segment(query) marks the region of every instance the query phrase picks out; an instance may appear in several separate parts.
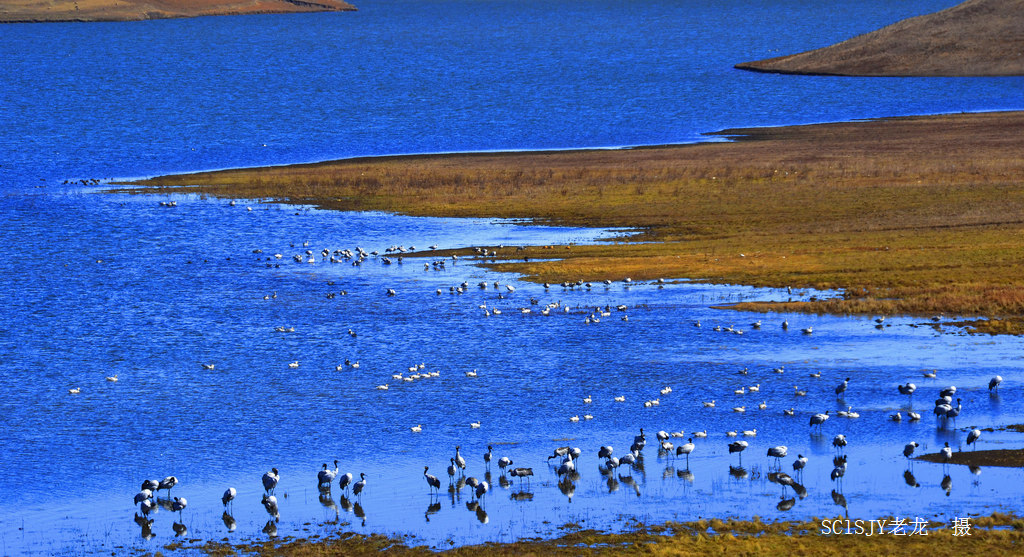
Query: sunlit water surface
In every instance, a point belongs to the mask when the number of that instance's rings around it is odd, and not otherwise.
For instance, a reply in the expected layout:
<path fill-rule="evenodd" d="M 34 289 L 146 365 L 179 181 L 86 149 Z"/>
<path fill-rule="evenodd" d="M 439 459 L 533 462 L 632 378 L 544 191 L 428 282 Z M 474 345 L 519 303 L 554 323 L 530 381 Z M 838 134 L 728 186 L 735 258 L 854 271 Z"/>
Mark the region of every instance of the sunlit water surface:
<path fill-rule="evenodd" d="M 877 2 L 778 2 L 369 2 L 352 14 L 207 18 L 122 24 L 10 25 L 0 27 L 0 193 L 0 295 L 1 451 L 0 554 L 159 551 L 185 526 L 181 539 L 238 541 L 351 531 L 402 534 L 435 547 L 555 535 L 567 524 L 603 529 L 712 516 L 782 518 L 896 516 L 938 518 L 1022 507 L 1019 470 L 915 464 L 908 479 L 901 446 L 916 439 L 921 453 L 964 444 L 965 429 L 1021 423 L 1020 339 L 963 336 L 926 319 L 889 318 L 879 329 L 871 318 L 736 313 L 711 307 L 749 299 L 793 299 L 836 294 L 693 284 L 680 280 L 549 290 L 488 270 L 469 257 L 424 270 L 425 259 L 329 263 L 319 250 L 348 248 L 506 246 L 585 243 L 626 233 L 375 214 L 341 214 L 267 203 L 107 194 L 63 181 L 412 152 L 588 147 L 689 142 L 717 129 L 927 113 L 1024 108 L 1024 79 L 860 79 L 775 76 L 733 71 L 736 62 L 827 45 L 905 17 L 949 7 L 951 1 Z M 170 494 L 190 501 L 181 514 L 161 509 L 144 528 L 131 501 L 143 480 L 174 474 L 181 482 Z M 802 499 L 768 480 L 767 446 L 788 445 L 787 472 L 797 452 L 809 456 Z M 315 472 L 337 458 L 341 471 L 367 475 L 363 496 L 318 495 Z M 642 426 L 649 435 L 642 466 L 602 476 L 596 451 L 608 443 L 622 456 Z M 458 444 L 469 463 L 467 472 L 493 486 L 475 507 L 468 488 L 449 492 L 445 469 Z M 687 461 L 658 455 L 656 431 L 708 431 Z M 578 480 L 560 485 L 545 457 L 564 444 L 582 448 Z M 957 384 L 964 408 L 957 424 L 937 425 L 930 410 L 940 387 Z M 485 469 L 486 445 L 536 472 L 528 485 Z M 272 467 L 280 469 L 280 521 L 271 521 L 260 503 L 260 476 Z M 893 423 L 887 417 L 911 403 L 894 388 L 907 380 L 919 384 L 913 403 L 923 421 Z M 848 471 L 841 482 L 831 480 L 833 434 L 847 434 Z M 829 419 L 820 435 L 807 426 L 811 413 L 850 407 L 861 417 Z M 758 429 L 743 455 L 729 454 L 727 431 Z M 980 448 L 1018 447 L 1017 433 L 985 431 Z M 391 378 L 421 364 L 440 376 L 407 382 Z M 239 492 L 226 526 L 219 495 L 231 485 Z M 443 480 L 440 493 L 432 496 L 422 476 L 423 465 Z M 988 394 L 987 381 L 997 373 L 1006 379 L 998 394 Z M 785 21 L 787 32 L 765 33 L 765 20 Z M 850 389 L 838 400 L 833 388 L 848 376 Z M 735 396 L 734 389 L 760 384 L 760 392 Z M 611 314 L 585 323 L 599 306 Z"/>

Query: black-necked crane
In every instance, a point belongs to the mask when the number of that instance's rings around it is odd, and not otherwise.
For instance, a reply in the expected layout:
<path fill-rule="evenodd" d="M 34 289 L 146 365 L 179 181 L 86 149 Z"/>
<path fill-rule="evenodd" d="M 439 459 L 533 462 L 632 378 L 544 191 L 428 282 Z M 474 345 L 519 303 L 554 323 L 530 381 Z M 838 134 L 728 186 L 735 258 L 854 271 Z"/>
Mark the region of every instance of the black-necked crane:
<path fill-rule="evenodd" d="M 779 445 L 779 446 L 771 447 L 767 449 L 767 456 L 771 457 L 776 459 L 776 468 L 781 469 L 781 458 L 787 457 L 788 451 L 788 447 Z"/>
<path fill-rule="evenodd" d="M 848 376 L 844 381 L 835 388 L 835 391 L 837 398 L 842 398 L 843 394 L 847 389 L 850 379 Z"/>
<path fill-rule="evenodd" d="M 981 430 L 977 428 L 971 430 L 968 434 L 966 441 L 966 445 L 973 445 L 976 449 L 976 441 L 980 438 L 981 434 Z"/>
<path fill-rule="evenodd" d="M 749 445 L 746 441 L 741 440 L 730 443 L 728 446 L 729 454 L 736 453 L 740 453 L 739 458 L 740 465 L 742 465 L 742 453 Z"/>
<path fill-rule="evenodd" d="M 492 450 L 492 446 L 488 445 L 488 449 L 486 453 L 485 452 L 483 456 L 485 464 L 486 467 L 489 468 L 493 453 Z"/>
<path fill-rule="evenodd" d="M 174 497 L 173 501 L 171 505 L 171 511 L 179 513 L 179 519 L 180 521 L 182 511 L 187 505 L 187 500 L 183 497 Z"/>
<path fill-rule="evenodd" d="M 435 490 L 439 490 L 440 486 L 440 481 L 437 477 L 433 475 L 428 473 L 429 466 L 424 466 L 424 470 L 423 475 L 429 487 Z"/>
<path fill-rule="evenodd" d="M 819 432 L 823 423 L 829 419 L 829 410 L 824 413 L 820 413 L 812 415 L 810 419 L 809 423 L 812 427 L 817 425 Z"/>
<path fill-rule="evenodd" d="M 522 482 L 522 478 L 524 477 L 528 478 L 533 476 L 533 472 L 532 468 L 518 467 L 513 469 L 510 473 L 511 476 L 520 478 L 520 482 Z M 527 481 L 529 482 L 529 478 Z"/>
<path fill-rule="evenodd" d="M 222 503 L 225 508 L 232 503 L 236 496 L 237 492 L 235 488 L 230 487 L 222 494 Z"/>
<path fill-rule="evenodd" d="M 809 459 L 801 454 L 798 454 L 798 458 L 794 461 L 792 466 L 794 471 L 799 474 L 800 474 L 805 467 Z"/>
<path fill-rule="evenodd" d="M 913 454 L 916 448 L 920 446 L 917 442 L 910 442 L 904 446 L 903 455 L 909 460 Z"/>
<path fill-rule="evenodd" d="M 262 477 L 262 483 L 266 493 L 272 494 L 275 490 L 280 478 L 278 469 L 273 467 L 270 472 L 265 473 Z"/>
<path fill-rule="evenodd" d="M 455 463 L 455 459 L 450 457 L 450 464 L 447 468 L 447 472 L 449 476 L 450 484 L 454 481 L 454 477 L 458 471 L 458 469 Z"/>
<path fill-rule="evenodd" d="M 692 453 L 695 448 L 692 438 L 689 438 L 687 443 L 683 444 L 676 448 L 676 455 L 686 455 L 687 463 L 688 467 L 688 457 L 690 453 Z"/>
<path fill-rule="evenodd" d="M 461 446 L 456 446 L 456 454 L 454 460 L 455 465 L 459 468 L 461 473 L 463 473 L 466 467 L 466 463 L 465 459 L 461 456 L 460 451 Z"/>
<path fill-rule="evenodd" d="M 178 479 L 174 475 L 166 477 L 158 483 L 157 490 L 155 491 L 166 490 L 169 497 L 170 490 L 178 483 Z"/>
<path fill-rule="evenodd" d="M 952 449 L 949 446 L 949 442 L 945 442 L 944 447 L 940 451 L 940 455 L 942 458 L 944 464 L 948 464 L 952 459 L 953 455 Z"/>
<path fill-rule="evenodd" d="M 362 491 L 365 489 L 366 484 L 365 473 L 360 473 L 360 481 L 356 482 L 353 486 L 352 493 L 356 496 L 360 496 Z"/>
<path fill-rule="evenodd" d="M 502 474 L 504 474 L 507 467 L 513 464 L 512 458 L 507 457 L 501 457 L 498 461 L 498 466 Z"/>
<path fill-rule="evenodd" d="M 339 471 L 338 466 L 338 460 L 334 460 L 335 470 L 329 470 L 326 463 L 322 464 L 322 469 L 318 473 L 318 487 L 323 488 L 327 488 L 329 489 Z"/>
<path fill-rule="evenodd" d="M 842 452 L 847 445 L 847 440 L 844 434 L 837 434 L 833 439 L 832 444 L 838 451 Z"/>
<path fill-rule="evenodd" d="M 613 448 L 610 446 L 603 446 L 599 448 L 598 457 L 601 458 L 607 458 L 611 456 L 613 452 Z"/>
<path fill-rule="evenodd" d="M 989 390 L 997 389 L 1000 384 L 1003 380 L 1001 376 L 995 375 L 989 382 L 988 386 Z"/>
<path fill-rule="evenodd" d="M 352 483 L 353 479 L 353 474 L 351 473 L 340 474 L 338 483 L 340 490 L 344 490 L 349 489 Z"/>

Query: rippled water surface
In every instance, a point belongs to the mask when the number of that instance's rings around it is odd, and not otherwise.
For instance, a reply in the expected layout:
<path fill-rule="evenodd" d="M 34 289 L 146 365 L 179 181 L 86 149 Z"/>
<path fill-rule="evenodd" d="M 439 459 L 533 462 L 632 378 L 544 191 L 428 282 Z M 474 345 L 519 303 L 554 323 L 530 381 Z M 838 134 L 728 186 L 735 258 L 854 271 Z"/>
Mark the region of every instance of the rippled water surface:
<path fill-rule="evenodd" d="M 69 180 L 412 152 L 612 146 L 691 141 L 718 129 L 923 113 L 1022 108 L 1022 79 L 833 79 L 752 74 L 731 69 L 736 62 L 819 46 L 953 3 L 922 0 L 902 3 L 680 2 L 371 2 L 352 14 L 234 17 L 113 24 L 0 26 L 0 54 L 8 68 L 0 80 L 0 265 L 1 448 L 0 554 L 158 551 L 185 526 L 185 539 L 238 541 L 346 530 L 403 534 L 436 547 L 557 534 L 568 523 L 607 530 L 644 522 L 723 516 L 778 518 L 912 516 L 939 518 L 1023 507 L 1019 470 L 915 464 L 908 478 L 901 446 L 914 439 L 924 453 L 965 443 L 965 429 L 1021 423 L 1020 339 L 962 336 L 923 317 L 886 319 L 739 313 L 713 307 L 747 299 L 784 299 L 836 294 L 694 284 L 673 276 L 665 282 L 542 288 L 487 269 L 476 256 L 434 265 L 429 248 L 589 243 L 627 233 L 486 221 L 337 213 L 251 201 L 113 194 Z M 188 498 L 182 514 L 161 508 L 144 526 L 131 499 L 144 480 L 174 474 L 181 482 L 169 495 Z M 788 445 L 787 472 L 797 452 L 808 456 L 802 499 L 768 480 L 767 446 Z M 363 495 L 318 494 L 315 471 L 337 458 L 340 470 L 368 477 Z M 641 465 L 602 474 L 596 452 L 604 444 L 623 456 L 642 426 L 648 437 Z M 445 470 L 458 445 L 469 463 L 466 473 L 492 484 L 477 506 L 468 487 L 450 490 Z M 658 454 L 658 432 L 708 432 L 687 460 Z M 964 406 L 958 422 L 939 427 L 930 412 L 939 389 L 954 383 Z M 383 250 L 397 244 L 421 254 L 332 263 L 320 250 Z M 261 475 L 272 467 L 280 469 L 279 520 L 271 520 L 261 504 Z M 559 482 L 551 452 L 562 445 L 582 448 L 575 481 Z M 527 484 L 484 465 L 486 446 L 536 473 Z M 831 417 L 819 435 L 807 427 L 810 414 L 853 406 L 860 418 Z M 847 473 L 834 482 L 832 436 L 849 437 Z M 985 431 L 981 448 L 1018 447 L 1017 433 Z M 745 453 L 729 455 L 727 431 L 755 430 Z M 422 475 L 424 465 L 441 478 L 441 492 L 432 496 Z M 925 416 L 918 423 L 888 419 L 911 405 Z M 420 367 L 439 376 L 406 381 L 391 377 Z M 230 485 L 239 493 L 226 518 L 219 496 Z M 919 385 L 913 402 L 895 392 L 907 380 Z M 769 34 L 761 24 L 769 15 L 787 26 Z M 985 386 L 996 373 L 1006 379 L 995 395 Z M 839 399 L 833 389 L 849 376 L 849 390 Z M 757 393 L 732 393 L 755 384 Z"/>

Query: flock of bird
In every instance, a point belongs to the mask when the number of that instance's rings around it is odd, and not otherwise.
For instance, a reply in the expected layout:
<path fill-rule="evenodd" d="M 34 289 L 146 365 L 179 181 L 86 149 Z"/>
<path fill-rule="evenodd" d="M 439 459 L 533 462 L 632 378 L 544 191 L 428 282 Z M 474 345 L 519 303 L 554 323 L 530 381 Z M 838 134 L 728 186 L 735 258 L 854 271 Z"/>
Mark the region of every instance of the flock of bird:
<path fill-rule="evenodd" d="M 482 503 L 492 488 L 490 466 L 493 459 L 500 471 L 499 480 L 504 488 L 510 478 L 519 479 L 520 487 L 534 476 L 534 467 L 515 467 L 510 457 L 495 458 L 490 444 L 483 458 L 487 471 L 485 479 L 467 475 L 467 463 L 458 445 L 446 469 L 449 493 L 456 495 L 467 486 L 471 489 L 473 510 L 486 518 Z M 617 456 L 611 445 L 603 445 L 596 451 L 599 472 L 613 481 L 625 483 L 640 492 L 630 472 L 642 464 L 647 437 L 642 427 L 625 453 Z M 188 503 L 184 497 L 170 497 L 170 491 L 178 482 L 173 475 L 162 480 L 145 482 L 135 499 L 141 513 L 135 516 L 145 530 L 152 520 L 147 518 L 160 504 L 180 515 Z M 808 493 L 799 481 L 809 460 L 802 452 L 792 463 L 792 476 L 782 471 L 782 461 L 790 454 L 787 445 L 766 447 L 766 456 L 771 460 L 768 479 L 783 486 L 783 501 L 778 504 L 780 509 L 792 508 L 795 499 L 785 499 L 785 489 L 790 488 L 802 499 Z M 571 498 L 580 475 L 578 464 L 585 454 L 578 447 L 562 446 L 554 449 L 548 459 L 560 490 Z M 708 438 L 707 430 L 690 433 L 659 431 L 656 435 L 659 455 L 685 459 L 686 468 L 679 476 L 693 478 L 689 469 L 690 457 L 699 448 L 694 439 Z M 317 473 L 317 485 L 322 493 L 330 491 L 336 482 L 339 489 L 359 497 L 366 487 L 366 474 L 356 481 L 351 473 L 340 474 L 337 459 L 332 470 L 326 463 Z M 841 485 L 847 470 L 846 448 L 849 442 L 844 434 L 836 434 L 831 441 L 835 451 L 830 479 L 837 483 L 832 495 L 837 504 L 846 507 Z M 728 438 L 743 436 L 743 440 L 730 440 L 726 446 L 729 454 L 737 454 L 739 466 L 730 466 L 730 474 L 745 478 L 747 473 L 742 466 L 743 453 L 752 445 L 747 439 L 757 438 L 758 428 L 746 430 L 725 432 Z M 261 477 L 264 491 L 261 501 L 270 518 L 268 528 L 279 519 L 278 502 L 274 493 L 281 477 L 275 467 Z M 934 413 L 942 423 L 956 420 L 963 408 L 961 398 L 952 406 L 957 387 L 941 389 Z M 356 250 L 321 250 L 321 256 L 335 263 L 347 261 L 356 266 L 381 253 Z M 426 370 L 426 363 L 418 363 L 390 377 L 396 383 L 410 383 L 440 376 L 440 370 Z M 559 301 L 541 306 L 532 298 L 530 306 L 518 308 L 520 313 L 571 313 L 571 308 Z M 613 314 L 611 304 L 586 310 L 585 324 L 597 323 Z M 495 288 L 499 300 L 513 295 L 517 289 L 512 285 L 496 283 L 479 282 L 479 289 Z M 820 433 L 833 414 L 828 410 L 809 415 L 809 427 Z M 430 472 L 430 465 L 424 465 L 422 475 L 432 493 L 438 494 L 443 481 Z M 229 517 L 238 490 L 229 487 L 222 496 L 225 517 Z M 846 377 L 833 388 L 837 400 L 843 400 L 854 378 Z M 645 408 L 660 406 L 662 397 L 671 395 L 672 387 L 663 386 L 658 397 L 642 401 Z M 734 388 L 734 397 L 761 392 L 762 383 Z M 917 386 L 910 382 L 896 386 L 899 394 L 912 398 Z M 565 290 L 593 288 L 593 284 L 582 281 L 561 283 Z M 313 250 L 306 250 L 305 254 L 293 256 L 295 262 L 316 263 Z M 982 431 L 973 428 L 967 436 L 967 445 L 976 447 Z M 464 294 L 471 289 L 467 281 L 447 289 L 451 294 Z M 905 444 L 902 454 L 909 461 L 920 444 L 913 442 Z M 945 464 L 953 461 L 953 452 L 947 441 L 940 453 Z M 384 251 L 388 255 L 412 252 L 414 247 L 393 246 Z M 860 414 L 847 405 L 847 410 L 836 412 L 836 417 L 859 418 Z M 480 305 L 486 317 L 503 314 L 499 307 Z M 425 263 L 424 270 L 445 268 L 445 259 Z M 716 326 L 715 331 L 744 334 L 740 328 Z M 359 369 L 359 363 L 347 360 L 336 369 Z M 808 390 L 796 385 L 792 393 L 794 397 L 807 396 Z M 989 390 L 998 388 L 1003 378 L 995 376 L 989 384 Z M 745 413 L 749 405 L 740 404 L 731 407 L 732 412 Z M 613 307 L 620 312 L 624 321 L 628 321 L 625 304 Z M 377 390 L 386 391 L 394 387 L 390 381 L 376 386 Z M 717 408 L 715 399 L 701 403 L 704 409 Z M 917 421 L 922 417 L 911 409 L 907 414 L 908 420 Z M 755 405 L 758 410 L 767 410 L 768 398 Z M 422 433 L 423 425 L 417 424 L 409 428 L 412 433 Z M 275 332 L 294 332 L 294 327 L 279 326 Z M 780 365 L 771 371 L 780 376 L 787 371 Z M 787 416 L 796 416 L 794 406 L 782 411 Z M 889 419 L 901 422 L 903 414 L 897 411 Z M 168 491 L 168 499 L 158 499 L 156 495 L 163 490 Z M 483 248 L 476 248 L 481 256 L 495 255 Z M 399 293 L 389 287 L 384 293 L 391 298 Z M 762 329 L 763 323 L 759 320 L 749 325 L 754 329 Z M 380 258 L 382 264 L 389 265 L 393 262 L 385 255 Z M 478 377 L 478 371 L 464 372 L 467 378 Z M 481 421 L 469 422 L 471 428 L 480 429 Z M 577 414 L 568 419 L 577 424 L 582 418 Z M 810 326 L 800 330 L 807 335 L 814 333 Z M 592 420 L 594 415 L 587 413 L 582 416 L 583 421 Z M 614 396 L 614 402 L 625 402 L 625 396 Z M 819 371 L 809 375 L 813 379 L 822 379 Z M 587 395 L 582 402 L 589 405 L 594 399 Z M 672 438 L 687 439 L 677 446 Z M 928 372 L 924 377 L 934 379 L 936 372 Z M 875 325 L 881 328 L 884 318 L 878 318 Z M 784 320 L 780 326 L 787 330 L 790 324 Z M 214 364 L 203 364 L 204 368 L 214 370 Z M 744 367 L 739 373 L 746 376 L 750 371 Z M 300 363 L 296 361 L 288 365 L 294 369 Z M 354 338 L 357 334 L 350 329 L 347 333 Z M 117 381 L 116 374 L 106 380 Z M 553 286 L 545 283 L 545 291 Z M 633 282 L 626 278 L 627 287 Z"/>

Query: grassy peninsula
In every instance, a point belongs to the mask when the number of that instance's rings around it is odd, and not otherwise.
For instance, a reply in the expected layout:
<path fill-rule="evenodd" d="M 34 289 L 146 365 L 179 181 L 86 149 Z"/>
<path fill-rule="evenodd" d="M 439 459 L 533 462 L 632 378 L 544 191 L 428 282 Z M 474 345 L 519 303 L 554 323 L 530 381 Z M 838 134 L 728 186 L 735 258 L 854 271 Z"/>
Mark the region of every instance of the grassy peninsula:
<path fill-rule="evenodd" d="M 528 218 L 559 224 L 639 229 L 629 240 L 592 246 L 553 246 L 504 251 L 495 266 L 535 281 L 678 277 L 710 282 L 846 290 L 842 298 L 783 304 L 743 303 L 738 308 L 852 314 L 904 314 L 984 317 L 969 324 L 978 331 L 1020 333 L 1024 327 L 1024 111 L 897 118 L 832 124 L 723 131 L 717 135 L 734 141 L 634 149 L 470 154 L 366 158 L 292 166 L 245 169 L 155 178 L 142 183 L 148 192 L 174 191 L 309 204 L 340 210 L 375 210 L 434 216 Z"/>
<path fill-rule="evenodd" d="M 24 0 L 0 0 L 0 23 L 30 22 L 105 21 L 124 21 L 221 15 L 234 15 L 268 13 L 285 13 L 339 11 L 354 11 L 356 7 L 341 0 L 50 0 L 46 1 Z"/>
<path fill-rule="evenodd" d="M 1024 75 L 1024 0 L 969 0 L 945 10 L 904 20 L 881 29 L 821 49 L 735 65 L 740 69 L 777 73 L 860 76 L 997 76 Z"/>

